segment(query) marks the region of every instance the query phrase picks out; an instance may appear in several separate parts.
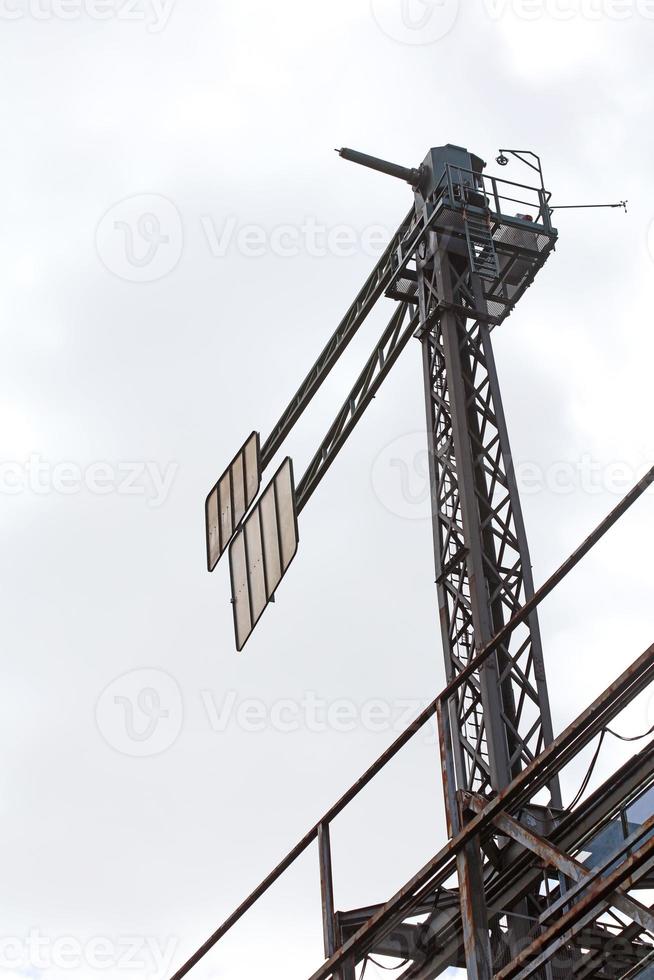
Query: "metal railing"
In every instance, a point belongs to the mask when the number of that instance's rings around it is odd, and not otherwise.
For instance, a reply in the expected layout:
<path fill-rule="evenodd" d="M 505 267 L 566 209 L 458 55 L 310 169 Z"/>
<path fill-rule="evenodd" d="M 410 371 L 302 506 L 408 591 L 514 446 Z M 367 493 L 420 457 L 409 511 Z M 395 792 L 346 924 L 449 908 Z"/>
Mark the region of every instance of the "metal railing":
<path fill-rule="evenodd" d="M 468 169 L 447 164 L 446 169 L 446 181 L 450 198 L 453 203 L 470 204 L 473 195 L 480 195 L 500 221 L 517 219 L 518 212 L 509 213 L 505 204 L 521 205 L 528 209 L 529 216 L 533 219 L 533 223 L 542 226 L 549 234 L 553 230 L 550 207 L 551 193 L 543 188 L 521 184 L 492 175 L 481 174 Z"/>
<path fill-rule="evenodd" d="M 458 793 L 453 763 L 451 711 L 461 687 L 508 639 L 512 633 L 564 579 L 654 482 L 653 466 L 583 542 L 446 688 L 433 700 L 308 832 L 275 868 L 170 979 L 181 980 L 240 920 L 313 843 L 317 841 L 322 902 L 323 937 L 326 962 L 310 980 L 316 980 L 337 975 L 337 971 L 354 962 L 353 957 L 365 949 L 364 933 L 402 912 L 410 886 L 423 877 L 432 882 L 434 872 L 445 880 L 452 874 L 451 862 L 460 848 L 509 804 L 522 805 L 560 769 L 572 759 L 609 720 L 619 713 L 633 696 L 654 680 L 654 646 L 631 667 L 588 709 L 505 789 L 497 796 L 465 827 L 449 827 L 450 841 L 407 886 L 376 913 L 371 920 L 339 949 L 334 896 L 330 827 L 335 819 L 435 715 L 437 719 L 445 796 L 455 803 Z M 450 805 L 449 812 L 455 813 L 459 807 Z"/>

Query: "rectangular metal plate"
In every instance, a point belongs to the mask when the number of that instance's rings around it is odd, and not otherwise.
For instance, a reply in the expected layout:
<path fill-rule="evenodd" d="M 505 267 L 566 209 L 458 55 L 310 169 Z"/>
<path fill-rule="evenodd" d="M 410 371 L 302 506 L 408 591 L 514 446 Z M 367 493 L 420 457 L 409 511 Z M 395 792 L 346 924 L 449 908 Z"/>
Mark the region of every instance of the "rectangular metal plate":
<path fill-rule="evenodd" d="M 233 612 L 237 650 L 242 650 L 263 612 L 269 603 L 297 551 L 298 539 L 297 515 L 292 460 L 287 457 L 261 496 L 255 507 L 235 536 L 229 549 Z"/>
<path fill-rule="evenodd" d="M 208 570 L 212 572 L 220 558 L 226 549 L 236 529 L 256 497 L 261 483 L 260 463 L 260 446 L 259 433 L 253 432 L 209 493 L 205 502 L 205 520 L 207 559 Z"/>

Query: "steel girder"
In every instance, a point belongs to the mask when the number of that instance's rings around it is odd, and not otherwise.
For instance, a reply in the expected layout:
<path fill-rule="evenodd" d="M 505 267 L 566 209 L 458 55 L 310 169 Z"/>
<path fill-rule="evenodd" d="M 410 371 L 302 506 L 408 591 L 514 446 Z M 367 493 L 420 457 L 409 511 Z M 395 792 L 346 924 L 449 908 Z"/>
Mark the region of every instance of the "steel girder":
<path fill-rule="evenodd" d="M 429 447 L 436 580 L 447 680 L 452 681 L 533 595 L 531 566 L 495 366 L 481 279 L 473 273 L 470 258 L 450 249 L 448 239 L 435 232 L 430 237 L 430 250 L 418 266 L 418 295 L 423 325 L 423 365 Z M 456 790 L 486 794 L 504 789 L 552 741 L 553 735 L 537 615 L 532 614 L 457 691 L 448 708 L 453 740 L 453 758 L 442 761 L 453 774 Z M 479 884 L 482 859 L 478 844 L 474 841 L 457 855 L 467 973 L 475 980 L 491 980 L 493 957 L 488 913 Z M 525 901 L 516 911 L 508 934 L 514 955 L 522 945 L 529 908 Z M 449 792 L 445 798 L 449 833 L 455 835 L 462 825 L 456 795 Z M 549 789 L 553 806 L 561 806 L 558 784 L 555 779 Z"/>
<path fill-rule="evenodd" d="M 546 877 L 555 878 L 560 865 L 571 874 L 571 881 L 590 875 L 590 870 L 579 871 L 577 857 L 587 842 L 613 821 L 621 808 L 654 784 L 654 741 L 631 758 L 572 812 L 547 821 L 541 808 L 518 810 L 514 818 L 501 811 L 493 821 L 496 829 L 508 820 L 516 834 L 502 848 L 500 867 L 486 863 L 483 886 L 490 922 L 498 921 L 503 911 L 512 906 L 526 893 L 536 890 Z M 463 928 L 457 892 L 442 888 L 410 908 L 412 923 L 394 927 L 387 935 L 371 933 L 368 948 L 373 954 L 410 959 L 413 963 L 401 974 L 401 980 L 433 980 L 451 966 L 464 967 Z M 578 932 L 577 947 L 587 949 L 589 953 L 576 955 L 569 975 L 579 978 L 621 977 L 630 964 L 644 962 L 650 948 L 638 938 L 651 923 L 652 913 L 630 898 L 626 899 L 634 904 L 628 917 L 639 916 L 643 921 L 625 922 L 614 916 L 608 924 L 588 926 Z M 382 909 L 377 906 L 338 916 L 344 939 L 349 939 Z M 497 931 L 494 946 L 495 968 L 504 940 L 504 935 Z M 534 848 L 524 845 L 528 839 L 532 844 L 536 836 L 543 854 L 534 859 Z M 552 890 L 548 897 L 549 911 L 556 910 L 557 892 Z M 627 897 L 617 892 L 614 897 L 616 908 Z M 565 962 L 571 961 L 570 949 L 560 954 Z M 482 801 L 478 800 L 474 811 L 483 812 Z M 582 890 L 578 895 L 570 894 L 570 903 L 584 894 Z M 535 920 L 531 938 L 539 931 Z M 419 925 L 414 922 L 417 915 L 424 917 Z M 504 956 L 503 965 L 507 966 L 511 956 Z M 640 887 L 651 885 L 642 877 Z M 489 838 L 483 838 L 483 849 L 487 848 Z M 548 862 L 551 868 L 547 875 L 543 868 Z M 538 826 L 538 835 L 529 828 Z"/>
<path fill-rule="evenodd" d="M 354 980 L 356 966 L 371 952 L 411 959 L 404 980 L 430 980 L 450 965 L 464 966 L 473 980 L 537 976 L 546 980 L 567 976 L 600 980 L 635 975 L 652 952 L 640 937 L 652 924 L 651 912 L 626 893 L 634 884 L 653 880 L 654 844 L 646 830 L 605 867 L 588 870 L 578 861 L 579 845 L 616 795 L 607 790 L 596 811 L 580 821 L 583 804 L 567 815 L 560 811 L 559 768 L 580 750 L 562 736 L 553 741 L 536 606 L 564 573 L 534 595 L 530 562 L 490 338 L 491 325 L 503 320 L 546 259 L 556 239 L 544 197 L 541 203 L 547 229 L 525 228 L 525 222 L 502 214 L 495 181 L 491 240 L 472 255 L 464 198 L 453 193 L 451 174 L 449 190 L 421 203 L 407 217 L 261 450 L 257 442 L 257 463 L 265 467 L 382 294 L 419 308 L 416 320 L 403 330 L 404 306 L 397 310 L 314 458 L 297 492 L 300 505 L 308 500 L 418 323 L 422 345 L 430 452 L 437 585 L 448 685 L 437 701 L 450 843 L 385 905 L 344 914 L 335 912 L 329 823 L 384 764 L 383 756 L 175 975 L 180 979 L 231 927 L 314 839 L 318 843 L 326 962 L 311 980 Z M 496 250 L 499 260 L 497 281 L 491 287 L 474 273 L 485 249 Z M 551 791 L 544 832 L 533 832 L 533 793 L 545 787 Z M 568 569 L 591 544 L 590 540 L 568 562 Z M 651 672 L 652 651 L 640 663 Z M 586 739 L 588 712 L 579 719 Z M 395 755 L 400 739 L 384 756 Z M 456 871 L 460 889 L 450 886 Z M 553 961 L 563 953 L 565 966 Z"/>
<path fill-rule="evenodd" d="M 488 326 L 484 319 L 474 318 L 475 311 L 485 313 L 480 287 L 468 270 L 467 261 L 437 244 L 430 264 L 423 263 L 418 275 L 422 323 L 436 322 L 422 336 L 433 511 L 433 529 L 439 609 L 447 677 L 450 682 L 533 594 L 531 566 Z M 458 694 L 455 707 L 457 732 L 454 763 L 458 790 L 485 793 L 502 789 L 552 741 L 552 726 L 537 615 L 535 611 Z M 561 805 L 557 785 L 552 783 L 552 804 Z M 457 311 L 468 306 L 471 318 Z"/>
<path fill-rule="evenodd" d="M 412 306 L 409 322 L 402 328 L 410 304 L 400 303 L 397 307 L 332 425 L 315 453 L 298 485 L 296 495 L 298 513 L 301 512 L 329 468 L 378 390 L 413 335 L 418 324 L 418 315 Z"/>
<path fill-rule="evenodd" d="M 413 962 L 402 980 L 431 980 L 451 965 L 462 965 L 463 930 L 457 895 L 449 885 L 456 868 L 456 856 L 463 847 L 477 839 L 487 848 L 489 838 L 497 835 L 495 820 L 505 813 L 529 826 L 535 796 L 642 692 L 654 682 L 654 646 L 646 651 L 504 790 L 487 802 L 483 810 L 464 824 L 460 832 L 384 905 L 336 916 L 336 950 L 310 980 L 354 980 L 353 965 L 362 961 L 370 951 L 410 954 Z M 285 857 L 274 870 L 174 975 L 174 980 L 180 980 L 216 945 L 313 842 L 318 841 L 323 892 L 323 918 L 327 923 L 326 948 L 334 947 L 329 920 L 333 906 L 328 828 L 357 795 L 438 710 L 439 718 L 451 693 L 446 688 Z M 572 811 L 553 820 L 546 839 L 561 852 L 576 856 L 624 806 L 654 787 L 654 741 Z M 651 947 L 638 942 L 642 926 L 623 922 L 619 935 L 612 936 L 593 922 L 578 933 L 578 946 L 588 951 L 569 974 L 582 980 L 613 980 L 623 974 L 614 969 L 616 961 L 645 963 Z M 503 849 L 500 867 L 486 861 L 483 886 L 490 921 L 532 891 L 543 876 L 543 869 L 528 850 L 515 843 Z M 394 934 L 414 944 L 403 951 L 401 946 L 384 947 L 386 940 Z M 421 924 L 422 935 L 416 936 L 415 916 L 429 916 L 431 910 L 434 914 Z M 641 879 L 643 885 L 651 887 L 652 876 Z M 414 934 L 404 928 L 410 919 Z M 548 594 L 546 585 L 536 595 Z M 542 820 L 542 807 L 535 816 Z M 598 531 L 589 540 L 597 540 Z"/>
<path fill-rule="evenodd" d="M 359 962 L 367 952 L 410 957 L 413 961 L 400 980 L 432 980 L 451 966 L 463 966 L 464 920 L 452 892 L 443 887 L 454 869 L 450 861 L 452 844 L 457 854 L 477 837 L 483 847 L 498 834 L 497 826 L 509 813 L 526 828 L 543 818 L 542 808 L 529 808 L 525 795 L 516 798 L 516 789 L 527 780 L 534 791 L 541 787 L 609 722 L 609 715 L 623 710 L 645 681 L 643 669 L 654 670 L 654 646 L 620 679 L 620 688 L 615 684 L 504 792 L 484 806 L 462 830 L 439 860 L 430 863 L 432 890 L 424 890 L 425 874 L 419 875 L 385 906 L 354 913 L 346 944 Z M 574 930 L 568 937 L 562 929 L 550 941 L 558 944 L 541 968 L 555 980 L 570 976 L 600 980 L 620 977 L 633 965 L 646 962 L 652 947 L 639 940 L 644 924 L 612 920 L 610 930 L 601 919 L 608 907 L 625 898 L 619 891 L 621 885 L 645 887 L 654 856 L 645 851 L 636 870 L 624 866 L 616 880 L 610 880 L 606 870 L 598 867 L 589 886 L 569 895 Z M 547 907 L 554 908 L 557 928 L 556 905 L 562 893 L 552 890 L 543 901 L 542 924 L 534 917 L 520 950 L 513 956 L 505 925 L 500 932 L 496 923 L 527 894 L 534 894 L 547 878 L 556 880 L 558 869 L 554 863 L 546 873 L 544 865 L 525 844 L 510 840 L 502 850 L 500 868 L 486 861 L 482 891 L 490 925 L 496 933 L 488 975 L 507 968 L 520 955 L 533 942 L 540 942 L 549 924 Z M 633 757 L 573 811 L 548 820 L 546 847 L 564 856 L 556 860 L 571 861 L 625 805 L 654 784 L 654 741 Z M 412 945 L 402 945 L 400 922 L 422 913 L 431 905 L 432 911 L 412 936 L 403 935 Z M 640 848 L 649 831 L 647 826 L 638 829 L 632 842 L 625 841 L 621 850 Z M 609 872 L 620 859 L 620 849 L 604 862 Z M 310 980 L 322 980 L 329 975 L 328 970 L 316 972 Z M 385 946 L 385 938 L 395 937 L 394 945 Z M 400 914 L 390 917 L 391 908 L 403 909 Z"/>

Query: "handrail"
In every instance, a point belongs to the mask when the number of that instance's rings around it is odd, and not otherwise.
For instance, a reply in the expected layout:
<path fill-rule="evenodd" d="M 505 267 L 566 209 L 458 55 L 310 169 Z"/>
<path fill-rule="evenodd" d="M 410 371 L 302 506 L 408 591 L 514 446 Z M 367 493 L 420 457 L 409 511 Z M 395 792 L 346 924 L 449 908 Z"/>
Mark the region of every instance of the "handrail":
<path fill-rule="evenodd" d="M 365 924 L 343 944 L 341 948 L 311 976 L 308 980 L 325 980 L 336 977 L 336 971 L 347 959 L 360 953 L 375 929 L 384 930 L 385 934 L 405 915 L 409 899 L 449 877 L 452 861 L 465 845 L 486 831 L 496 816 L 504 810 L 516 810 L 527 802 L 591 742 L 595 735 L 623 710 L 626 703 L 654 682 L 654 645 L 652 645 L 629 667 L 504 789 L 487 802 L 486 807 L 461 828 L 396 894 L 377 910 Z M 654 850 L 654 837 L 647 846 Z"/>
<path fill-rule="evenodd" d="M 451 759 L 451 732 L 446 722 L 443 707 L 454 696 L 461 686 L 495 651 L 592 549 L 654 481 L 653 466 L 559 568 L 533 595 L 454 680 L 449 683 L 437 696 L 409 725 L 366 771 L 305 835 L 275 868 L 173 976 L 170 980 L 181 980 L 269 889 L 320 835 L 326 839 L 322 852 L 321 869 L 328 874 L 325 885 L 331 889 L 331 858 L 325 833 L 331 823 L 433 716 L 437 713 L 446 794 L 455 792 L 453 773 L 446 770 L 445 761 L 447 754 Z"/>
<path fill-rule="evenodd" d="M 380 755 L 376 761 L 324 815 L 249 896 L 209 938 L 170 980 L 181 980 L 190 970 L 243 916 L 256 902 L 301 855 L 318 836 L 322 828 L 329 825 L 375 776 L 413 737 L 435 713 L 440 699 L 436 698 L 419 714 L 403 733 Z"/>
<path fill-rule="evenodd" d="M 516 215 L 509 215 L 503 212 L 501 202 L 509 202 L 522 205 L 537 210 L 535 223 L 541 223 L 548 232 L 552 230 L 551 216 L 548 204 L 552 194 L 544 188 L 516 182 L 491 174 L 478 173 L 468 168 L 446 164 L 447 186 L 452 203 L 457 204 L 454 189 L 455 185 L 464 184 L 461 175 L 465 174 L 472 178 L 471 189 L 479 191 L 492 198 L 495 206 L 495 212 L 499 218 L 514 218 Z M 504 185 L 509 187 L 531 192 L 534 200 L 526 200 L 514 198 L 502 192 Z M 459 174 L 459 180 L 455 179 L 455 174 Z"/>

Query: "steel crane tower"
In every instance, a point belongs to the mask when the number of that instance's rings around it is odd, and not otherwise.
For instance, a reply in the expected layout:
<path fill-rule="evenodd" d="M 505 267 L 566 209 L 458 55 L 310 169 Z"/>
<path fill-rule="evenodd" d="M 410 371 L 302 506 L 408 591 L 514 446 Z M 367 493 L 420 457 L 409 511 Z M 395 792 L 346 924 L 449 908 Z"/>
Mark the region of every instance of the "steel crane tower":
<path fill-rule="evenodd" d="M 411 337 L 421 343 L 427 426 L 437 598 L 447 687 L 176 974 L 180 980 L 314 841 L 318 843 L 326 962 L 310 980 L 355 980 L 357 965 L 372 955 L 390 957 L 405 980 L 430 980 L 451 967 L 465 967 L 469 979 L 646 977 L 654 954 L 654 916 L 629 890 L 654 885 L 654 744 L 649 745 L 588 799 L 563 806 L 558 774 L 595 736 L 605 737 L 609 722 L 654 679 L 654 647 L 649 650 L 562 734 L 554 738 L 538 619 L 539 604 L 654 480 L 652 470 L 546 584 L 536 592 L 493 350 L 492 333 L 509 316 L 556 246 L 557 235 L 539 158 L 528 151 L 501 151 L 498 164 L 505 166 L 509 155 L 531 168 L 536 183 L 526 184 L 486 174 L 483 159 L 452 144 L 430 149 L 420 167 L 406 168 L 345 148 L 338 152 L 346 159 L 409 183 L 414 205 L 265 443 L 254 431 L 211 490 L 205 504 L 207 557 L 210 572 L 228 549 L 236 644 L 241 651 L 297 554 L 301 512 Z M 330 833 L 331 822 L 417 731 L 437 718 L 449 842 L 402 890 L 380 906 L 337 912 L 335 906 Z M 371 310 L 383 296 L 397 302 L 394 313 L 298 485 L 290 457 L 285 458 L 261 494 L 262 475 Z"/>

